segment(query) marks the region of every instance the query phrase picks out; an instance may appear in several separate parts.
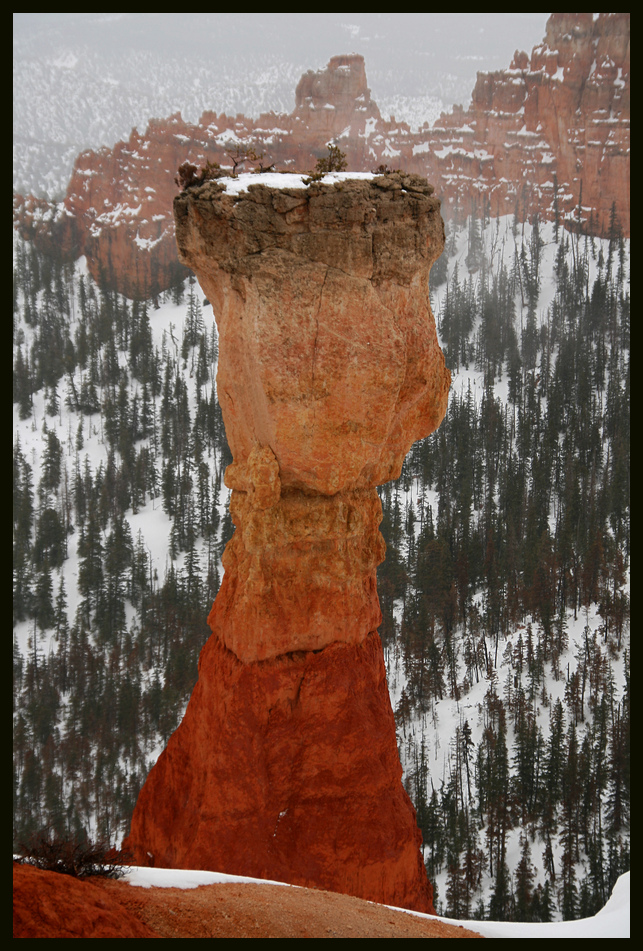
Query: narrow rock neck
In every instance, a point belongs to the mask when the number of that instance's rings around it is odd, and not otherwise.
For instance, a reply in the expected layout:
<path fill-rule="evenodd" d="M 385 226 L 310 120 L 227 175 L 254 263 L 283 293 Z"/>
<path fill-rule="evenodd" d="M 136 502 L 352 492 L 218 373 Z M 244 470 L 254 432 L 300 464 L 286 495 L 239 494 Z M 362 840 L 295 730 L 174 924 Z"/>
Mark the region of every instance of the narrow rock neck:
<path fill-rule="evenodd" d="M 309 495 L 295 489 L 279 495 L 266 478 L 245 491 L 233 488 L 230 509 L 236 530 L 223 555 L 224 580 L 207 622 L 215 634 L 243 663 L 270 659 L 285 653 L 320 650 L 335 642 L 358 644 L 379 627 L 381 616 L 376 585 L 376 566 L 384 560 L 385 545 L 379 529 L 382 516 L 381 504 L 376 489 L 339 493 L 334 496 Z"/>

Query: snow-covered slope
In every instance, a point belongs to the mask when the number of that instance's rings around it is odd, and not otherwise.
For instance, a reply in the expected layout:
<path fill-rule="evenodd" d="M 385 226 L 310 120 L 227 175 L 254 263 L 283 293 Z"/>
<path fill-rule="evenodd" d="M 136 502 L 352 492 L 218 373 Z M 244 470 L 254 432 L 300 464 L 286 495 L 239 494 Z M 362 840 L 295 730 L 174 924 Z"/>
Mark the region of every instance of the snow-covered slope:
<path fill-rule="evenodd" d="M 630 936 L 630 873 L 626 873 L 619 878 L 605 907 L 595 917 L 569 922 L 524 924 L 515 922 L 465 921 L 438 916 L 439 920 L 467 927 L 486 937 L 519 938 L 622 938 Z M 235 884 L 251 883 L 256 884 L 286 884 L 212 872 L 131 867 L 123 879 L 133 886 L 147 888 L 163 888 L 167 887 L 188 889 L 205 885 L 226 883 Z M 411 912 L 406 909 L 397 909 L 408 914 L 430 918 L 417 912 Z"/>
<path fill-rule="evenodd" d="M 495 646 L 496 654 L 486 672 L 465 673 L 467 644 L 465 635 L 457 661 L 459 690 L 447 689 L 438 697 L 434 690 L 429 703 L 410 705 L 409 675 L 413 665 L 403 644 L 407 607 L 404 599 L 394 603 L 397 637 L 387 648 L 388 679 L 393 707 L 397 713 L 398 741 L 408 791 L 417 803 L 417 775 L 421 775 L 429 798 L 433 790 L 459 789 L 455 773 L 464 768 L 459 748 L 465 723 L 470 732 L 472 748 L 479 750 L 490 721 L 490 696 L 502 697 L 508 709 L 525 685 L 522 657 L 528 642 L 542 638 L 542 618 L 528 613 L 509 626 Z M 547 335 L 552 315 L 560 305 L 556 276 L 560 271 L 560 247 L 552 224 L 520 229 L 510 217 L 490 221 L 480 235 L 484 252 L 473 274 L 468 272 L 472 242 L 471 225 L 459 228 L 451 221 L 447 241 L 448 265 L 443 283 L 432 287 L 432 303 L 438 325 L 443 330 L 442 345 L 447 348 L 445 316 L 459 278 L 470 289 L 476 315 L 470 337 L 480 346 L 482 303 L 479 290 L 496 268 L 511 268 L 536 233 L 540 248 L 541 279 L 537 310 L 538 335 Z M 571 728 L 574 717 L 569 714 L 570 685 L 590 642 L 599 645 L 609 676 L 610 703 L 622 704 L 628 679 L 629 626 L 621 649 L 609 651 L 604 605 L 595 602 L 579 610 L 567 608 L 561 621 L 565 631 L 564 646 L 546 674 L 540 694 L 533 704 L 534 728 L 548 735 L 552 713 L 558 702 L 565 711 L 565 728 Z M 478 407 L 492 396 L 505 413 L 516 413 L 509 398 L 510 374 L 505 370 L 496 375 L 491 391 L 472 351 L 452 376 L 451 405 L 458 400 Z M 546 882 L 548 876 L 547 851 L 541 828 L 537 823 L 516 823 L 506 834 L 506 861 L 515 878 L 529 827 L 528 860 L 534 871 L 534 888 Z M 441 505 L 440 492 L 427 492 L 409 465 L 397 488 L 397 503 L 404 522 L 410 516 L 425 523 L 429 509 L 437 525 Z M 608 242 L 592 242 L 594 250 L 584 258 L 584 281 L 588 288 L 594 287 L 608 252 Z M 452 870 L 447 858 L 433 878 L 439 900 L 435 908 L 445 909 L 452 884 Z M 474 612 L 468 622 L 475 627 L 479 616 L 485 639 L 489 639 L 489 612 L 482 586 L 473 596 Z M 483 868 L 479 872 L 477 898 L 488 907 L 497 879 Z M 515 769 L 518 755 L 517 725 L 508 718 L 507 747 Z M 590 721 L 584 714 L 576 722 L 579 742 L 595 742 Z M 553 536 L 564 505 L 554 500 L 556 490 L 554 486 L 548 524 Z M 469 785 L 472 817 L 476 811 L 474 803 L 480 778 L 472 759 Z M 581 849 L 574 869 L 580 883 L 588 873 L 589 860 Z M 560 869 L 564 850 L 562 836 L 552 842 L 553 867 Z M 516 326 L 527 324 L 526 298 L 516 298 Z M 483 850 L 487 830 L 481 820 L 475 838 Z M 623 580 L 622 594 L 629 603 L 629 570 Z M 406 547 L 417 545 L 419 524 L 416 520 L 415 537 L 406 541 Z M 587 239 L 575 244 L 590 249 Z M 442 651 L 448 650 L 448 642 L 440 641 Z M 425 858 L 430 853 L 425 833 Z"/>

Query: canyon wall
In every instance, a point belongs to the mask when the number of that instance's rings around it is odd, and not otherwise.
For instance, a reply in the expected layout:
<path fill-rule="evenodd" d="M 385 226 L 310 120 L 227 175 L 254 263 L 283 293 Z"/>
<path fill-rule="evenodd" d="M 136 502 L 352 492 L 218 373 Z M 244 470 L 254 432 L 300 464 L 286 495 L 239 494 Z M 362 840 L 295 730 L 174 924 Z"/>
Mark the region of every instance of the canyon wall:
<path fill-rule="evenodd" d="M 186 161 L 200 166 L 211 160 L 231 169 L 235 142 L 251 145 L 279 170 L 310 171 L 332 140 L 345 152 L 350 170 L 370 171 L 384 165 L 425 176 L 434 183 L 447 217 L 472 213 L 516 214 L 520 220 L 536 215 L 603 236 L 610 233 L 613 209 L 625 237 L 630 234 L 630 14 L 555 13 L 549 18 L 545 38 L 529 54 L 518 51 L 508 69 L 479 74 L 469 109 L 457 108 L 414 133 L 405 123 L 382 117 L 368 90 L 363 56 L 334 56 L 324 70 L 306 73 L 297 85 L 295 110 L 289 115 L 264 114 L 255 120 L 205 112 L 196 126 L 185 123 L 179 114 L 150 124 L 143 135 L 134 130 L 128 142 L 79 155 L 64 201 L 57 205 L 22 196 L 14 196 L 14 220 L 17 228 L 44 250 L 54 249 L 70 258 L 85 254 L 91 274 L 97 279 L 131 297 L 149 298 L 187 274 L 177 259 L 172 212 L 177 167 Z"/>
<path fill-rule="evenodd" d="M 432 912 L 431 887 L 426 878 L 414 809 L 403 787 L 382 648 L 376 629 L 381 622 L 375 572 L 386 551 L 379 529 L 382 514 L 376 485 L 397 477 L 411 444 L 437 428 L 446 410 L 450 377 L 439 346 L 429 302 L 428 271 L 444 247 L 444 228 L 432 187 L 419 177 L 398 174 L 310 185 L 267 187 L 247 175 L 242 192 L 231 194 L 220 180 L 186 190 L 174 202 L 179 258 L 194 270 L 216 313 L 220 345 L 217 387 L 233 461 L 226 472 L 235 532 L 224 553 L 225 576 L 208 620 L 213 633 L 200 655 L 199 678 L 184 718 L 141 790 L 126 847 L 134 850 L 136 863 L 212 869 L 321 887 L 389 904 Z"/>
<path fill-rule="evenodd" d="M 469 109 L 442 116 L 431 129 L 431 144 L 425 168 L 451 206 L 459 203 L 464 214 L 486 202 L 491 213 L 514 214 L 522 221 L 536 214 L 600 236 L 609 236 L 613 205 L 624 236 L 630 235 L 630 14 L 554 13 L 548 20 L 545 39 L 530 53 L 516 52 L 508 70 L 479 74 Z"/>

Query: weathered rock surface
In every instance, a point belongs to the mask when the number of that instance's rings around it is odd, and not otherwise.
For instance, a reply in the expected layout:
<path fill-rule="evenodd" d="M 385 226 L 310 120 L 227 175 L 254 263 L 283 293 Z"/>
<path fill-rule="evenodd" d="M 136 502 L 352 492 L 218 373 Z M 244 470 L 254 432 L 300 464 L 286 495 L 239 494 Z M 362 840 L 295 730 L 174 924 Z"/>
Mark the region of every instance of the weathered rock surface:
<path fill-rule="evenodd" d="M 182 261 L 190 261 L 217 317 L 222 358 L 216 386 L 236 467 L 229 473 L 230 488 L 243 488 L 243 469 L 254 446 L 270 446 L 278 460 L 281 490 L 306 488 L 325 495 L 373 486 L 397 477 L 411 444 L 435 429 L 446 409 L 447 384 L 428 300 L 428 271 L 444 247 L 444 228 L 432 187 L 418 176 L 392 175 L 370 180 L 357 180 L 293 189 L 274 189 L 252 184 L 240 196 L 227 194 L 224 184 L 213 182 L 191 190 L 176 199 L 177 244 Z"/>
<path fill-rule="evenodd" d="M 200 656 L 199 679 L 182 723 L 150 774 L 137 802 L 128 843 L 138 864 L 168 867 L 209 869 L 337 891 L 378 902 L 432 912 L 431 890 L 422 861 L 415 811 L 403 787 L 381 645 L 375 632 L 356 645 L 333 643 L 321 651 L 293 652 L 265 662 L 243 663 L 222 645 L 215 631 Z"/>
<path fill-rule="evenodd" d="M 56 248 L 68 258 L 86 254 L 91 275 L 132 297 L 148 297 L 168 287 L 186 272 L 177 261 L 172 214 L 176 169 L 186 160 L 200 166 L 208 160 L 232 168 L 226 145 L 233 140 L 251 144 L 279 169 L 306 171 L 314 167 L 329 141 L 336 140 L 346 154 L 350 170 L 368 171 L 384 164 L 429 178 L 446 207 L 465 215 L 485 207 L 493 214 L 516 214 L 522 220 L 535 214 L 577 227 L 602 235 L 608 234 L 613 205 L 625 237 L 630 235 L 630 13 L 556 13 L 549 18 L 545 38 L 530 54 L 517 51 L 508 69 L 479 74 L 469 109 L 457 108 L 414 133 L 405 123 L 383 120 L 367 86 L 364 59 L 356 54 L 333 57 L 324 71 L 306 73 L 297 85 L 295 110 L 289 115 L 266 114 L 254 120 L 205 112 L 196 126 L 185 123 L 179 114 L 151 123 L 143 136 L 134 130 L 128 142 L 79 155 L 64 202 L 51 206 L 41 200 L 15 196 L 14 221 L 21 232 L 45 249 Z"/>
<path fill-rule="evenodd" d="M 450 375 L 439 347 L 428 295 L 428 271 L 445 243 L 439 205 L 425 179 L 396 174 L 380 178 L 287 190 L 251 185 L 247 192 L 228 194 L 219 182 L 187 190 L 175 200 L 179 258 L 193 268 L 213 305 L 219 329 L 218 395 L 234 460 L 226 473 L 236 531 L 224 554 L 225 577 L 208 619 L 213 632 L 201 655 L 198 682 L 182 723 L 149 776 L 137 803 L 127 844 L 139 863 L 212 869 L 317 886 L 403 907 L 432 910 L 431 889 L 423 866 L 414 809 L 404 791 L 378 627 L 381 620 L 375 572 L 385 553 L 376 485 L 397 476 L 409 447 L 438 426 L 446 409 Z"/>

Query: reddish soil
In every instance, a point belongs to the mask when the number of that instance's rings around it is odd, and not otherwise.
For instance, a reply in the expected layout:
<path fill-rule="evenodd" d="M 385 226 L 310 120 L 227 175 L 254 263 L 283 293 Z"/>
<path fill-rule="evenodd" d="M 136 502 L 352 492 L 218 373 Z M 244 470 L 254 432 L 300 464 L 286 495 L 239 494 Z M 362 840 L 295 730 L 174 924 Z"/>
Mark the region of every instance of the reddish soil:
<path fill-rule="evenodd" d="M 473 932 L 435 920 L 421 918 L 349 896 L 318 890 L 270 885 L 218 884 L 191 889 L 134 887 L 124 882 L 98 878 L 81 881 L 60 874 L 14 865 L 14 938 L 113 937 L 218 938 L 352 938 L 373 938 L 482 937 Z"/>

